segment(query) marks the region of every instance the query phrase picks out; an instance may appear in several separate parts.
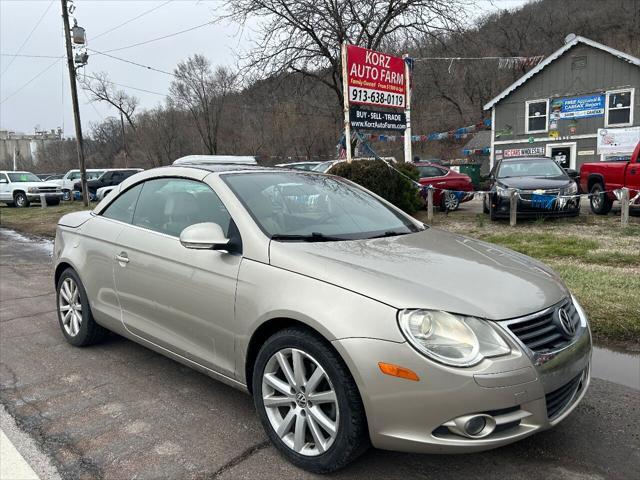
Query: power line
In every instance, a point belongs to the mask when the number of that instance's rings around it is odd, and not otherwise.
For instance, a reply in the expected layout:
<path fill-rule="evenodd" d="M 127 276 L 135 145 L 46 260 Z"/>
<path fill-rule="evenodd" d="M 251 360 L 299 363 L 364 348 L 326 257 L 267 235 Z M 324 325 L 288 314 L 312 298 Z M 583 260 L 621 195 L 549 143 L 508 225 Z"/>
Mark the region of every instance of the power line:
<path fill-rule="evenodd" d="M 167 0 L 167 1 L 148 10 L 132 18 L 101 33 L 90 39 L 94 41 L 103 36 L 115 30 L 136 20 L 163 7 L 164 6 L 173 1 L 174 0 Z"/>
<path fill-rule="evenodd" d="M 161 69 L 142 64 L 129 60 L 106 53 L 91 49 L 87 49 L 91 52 L 96 54 L 101 55 L 117 60 L 130 64 L 146 69 L 175 77 L 179 77 L 175 74 Z"/>
<path fill-rule="evenodd" d="M 19 54 L 0 53 L 0 56 L 9 56 L 13 57 L 30 58 L 48 58 L 52 59 L 57 58 L 63 58 L 63 56 L 45 55 L 20 54 Z"/>
<path fill-rule="evenodd" d="M 52 63 L 33 77 L 19 88 L 11 94 L 4 98 L 0 103 L 1 104 L 5 103 L 8 100 L 17 94 L 33 82 L 38 78 L 49 70 L 60 61 L 63 57 L 59 57 Z"/>
<path fill-rule="evenodd" d="M 42 21 L 50 9 L 54 2 L 54 0 L 51 0 L 44 12 L 34 26 L 31 31 L 18 49 L 17 54 L 19 54 L 30 39 L 35 31 Z M 0 77 L 2 77 L 10 67 L 15 59 L 17 55 L 15 54 L 5 69 L 0 73 Z"/>
<path fill-rule="evenodd" d="M 118 51 L 135 47 L 143 45 L 168 38 L 183 34 L 212 24 L 216 21 L 212 20 L 202 24 L 183 30 L 166 35 L 130 45 L 108 50 L 103 53 L 108 53 Z"/>
<path fill-rule="evenodd" d="M 122 87 L 143 92 L 157 95 L 161 96 L 166 97 L 166 94 L 164 93 L 157 92 L 140 88 L 114 82 L 110 80 L 102 79 L 96 77 L 90 74 L 84 74 L 85 77 L 90 78 L 94 80 L 100 81 Z"/>

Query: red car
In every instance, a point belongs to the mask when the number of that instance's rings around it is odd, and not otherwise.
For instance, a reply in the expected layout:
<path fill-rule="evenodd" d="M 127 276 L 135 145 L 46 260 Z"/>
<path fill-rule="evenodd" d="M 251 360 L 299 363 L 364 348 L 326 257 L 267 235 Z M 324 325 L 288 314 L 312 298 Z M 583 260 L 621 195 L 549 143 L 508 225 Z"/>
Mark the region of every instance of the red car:
<path fill-rule="evenodd" d="M 629 160 L 623 159 L 619 161 L 588 163 L 583 164 L 580 171 L 580 183 L 581 191 L 593 194 L 590 198 L 591 208 L 594 214 L 606 215 L 611 210 L 613 203 L 616 198 L 612 191 L 626 186 L 630 191 L 630 198 L 634 198 L 640 190 L 640 144 L 639 142 Z M 640 204 L 640 200 L 636 200 L 636 205 Z"/>
<path fill-rule="evenodd" d="M 425 162 L 416 162 L 414 164 L 420 172 L 420 177 L 419 181 L 422 186 L 432 185 L 434 188 L 433 194 L 434 204 L 440 207 L 441 211 L 456 210 L 461 202 L 465 202 L 471 200 L 474 196 L 458 192 L 473 192 L 474 188 L 470 177 L 464 174 L 461 174 L 441 165 Z"/>

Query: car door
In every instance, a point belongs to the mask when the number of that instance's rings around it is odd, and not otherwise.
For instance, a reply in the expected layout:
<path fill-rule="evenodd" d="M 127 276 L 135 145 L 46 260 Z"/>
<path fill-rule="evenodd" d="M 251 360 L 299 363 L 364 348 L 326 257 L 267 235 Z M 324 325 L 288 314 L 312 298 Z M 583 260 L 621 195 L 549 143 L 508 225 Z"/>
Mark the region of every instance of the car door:
<path fill-rule="evenodd" d="M 241 255 L 218 251 L 186 249 L 178 239 L 183 229 L 193 224 L 205 222 L 217 222 L 227 235 L 232 224 L 231 217 L 214 191 L 203 182 L 182 178 L 166 177 L 148 180 L 144 183 L 136 208 L 132 224 L 124 227 L 117 240 L 119 251 L 115 259 L 115 281 L 122 312 L 122 321 L 128 331 L 152 343 L 228 376 L 234 376 L 234 334 L 221 326 L 233 326 L 235 294 Z"/>
<path fill-rule="evenodd" d="M 423 185 L 431 185 L 435 188 L 433 192 L 434 204 L 440 204 L 442 193 L 442 189 L 447 189 L 446 180 L 444 177 L 444 171 L 438 167 L 431 165 L 424 165 L 418 167 L 420 174 L 420 183 Z"/>
<path fill-rule="evenodd" d="M 130 224 L 142 186 L 138 185 L 133 187 L 122 193 L 99 215 L 95 216 L 82 226 L 82 262 L 87 267 L 81 269 L 83 283 L 92 300 L 91 306 L 93 314 L 98 321 L 106 326 L 116 323 L 121 325 L 121 311 L 116 292 L 114 278 L 114 257 L 119 251 L 116 245 L 116 241 L 124 225 Z"/>
<path fill-rule="evenodd" d="M 11 188 L 9 182 L 8 176 L 4 173 L 0 173 L 0 200 L 5 201 L 12 201 Z"/>

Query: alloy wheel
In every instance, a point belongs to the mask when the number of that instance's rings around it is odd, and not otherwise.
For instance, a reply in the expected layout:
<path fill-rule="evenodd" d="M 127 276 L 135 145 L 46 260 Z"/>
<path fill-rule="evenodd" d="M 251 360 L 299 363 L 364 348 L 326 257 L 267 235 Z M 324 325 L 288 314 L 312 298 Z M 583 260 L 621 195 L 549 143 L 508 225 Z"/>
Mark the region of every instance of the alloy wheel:
<path fill-rule="evenodd" d="M 20 194 L 15 197 L 15 204 L 19 207 L 25 207 L 26 205 L 26 197 Z"/>
<path fill-rule="evenodd" d="M 273 429 L 283 443 L 297 453 L 306 456 L 317 456 L 327 451 L 333 444 L 338 434 L 339 418 L 339 410 L 336 392 L 325 370 L 312 356 L 299 349 L 285 348 L 275 353 L 267 362 L 262 376 L 262 397 L 267 416 Z"/>
<path fill-rule="evenodd" d="M 68 277 L 64 279 L 60 287 L 59 296 L 59 310 L 61 315 L 63 327 L 68 335 L 72 337 L 76 336 L 80 329 L 82 322 L 82 304 L 81 304 L 79 288 L 73 279 Z"/>
<path fill-rule="evenodd" d="M 459 201 L 455 193 L 448 191 L 444 193 L 444 201 L 446 210 L 452 211 L 457 209 L 459 205 Z"/>
<path fill-rule="evenodd" d="M 591 193 L 592 193 L 591 201 L 594 208 L 596 209 L 600 209 L 602 205 L 602 197 L 601 190 L 599 186 L 594 186 Z"/>

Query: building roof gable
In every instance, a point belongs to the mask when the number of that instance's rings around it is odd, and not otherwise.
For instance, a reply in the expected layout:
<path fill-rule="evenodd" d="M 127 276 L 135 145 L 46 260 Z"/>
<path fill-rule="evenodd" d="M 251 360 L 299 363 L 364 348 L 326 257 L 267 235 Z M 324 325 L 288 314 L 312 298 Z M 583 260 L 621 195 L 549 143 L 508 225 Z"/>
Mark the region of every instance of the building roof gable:
<path fill-rule="evenodd" d="M 572 48 L 579 44 L 584 44 L 606 52 L 632 64 L 640 67 L 640 59 L 633 56 L 612 48 L 600 43 L 581 36 L 576 36 L 566 43 L 560 48 L 552 54 L 547 57 L 540 63 L 504 90 L 498 95 L 486 104 L 484 106 L 484 110 L 488 110 L 492 108 L 503 99 L 505 98 L 535 75 L 540 72 L 546 67 Z"/>

